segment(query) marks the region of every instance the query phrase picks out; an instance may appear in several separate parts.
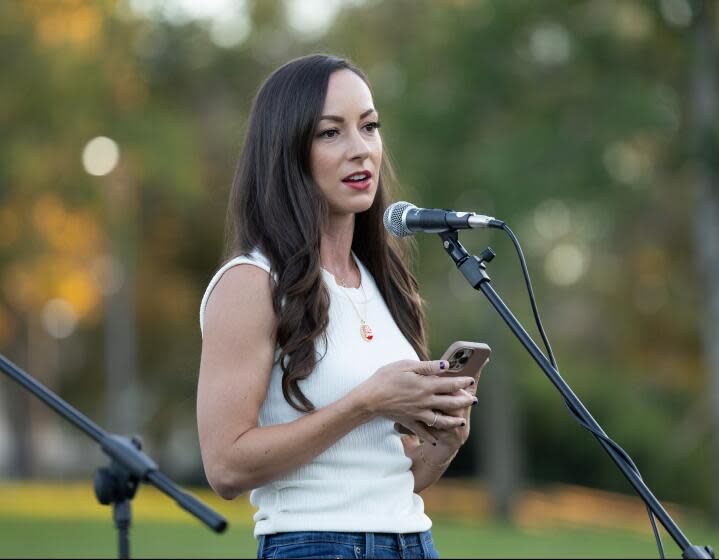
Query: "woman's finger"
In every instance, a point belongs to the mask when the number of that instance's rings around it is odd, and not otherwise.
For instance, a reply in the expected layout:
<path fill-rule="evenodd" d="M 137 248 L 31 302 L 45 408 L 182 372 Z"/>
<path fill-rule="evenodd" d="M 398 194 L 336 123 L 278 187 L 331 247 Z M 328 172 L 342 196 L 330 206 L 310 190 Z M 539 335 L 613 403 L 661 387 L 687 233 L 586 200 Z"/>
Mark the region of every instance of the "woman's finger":
<path fill-rule="evenodd" d="M 446 371 L 449 366 L 448 362 L 445 360 L 436 360 L 432 361 L 428 361 L 416 362 L 412 370 L 416 373 L 420 375 L 436 375 L 444 371 Z"/>
<path fill-rule="evenodd" d="M 475 380 L 471 377 L 464 377 L 446 376 L 448 377 L 436 376 L 432 381 L 433 387 L 432 387 L 435 394 L 447 394 L 454 393 L 462 389 L 472 390 L 469 388 L 476 385 Z"/>
<path fill-rule="evenodd" d="M 474 405 L 479 401 L 476 397 L 467 394 L 465 395 L 458 395 L 454 396 L 448 395 L 436 395 L 432 397 L 430 404 L 432 408 L 447 412 L 466 408 Z"/>
<path fill-rule="evenodd" d="M 426 419 L 423 418 L 424 423 L 429 427 L 439 430 L 447 430 L 457 428 L 466 425 L 466 419 L 462 417 L 451 416 L 445 415 L 438 411 L 426 412 Z"/>

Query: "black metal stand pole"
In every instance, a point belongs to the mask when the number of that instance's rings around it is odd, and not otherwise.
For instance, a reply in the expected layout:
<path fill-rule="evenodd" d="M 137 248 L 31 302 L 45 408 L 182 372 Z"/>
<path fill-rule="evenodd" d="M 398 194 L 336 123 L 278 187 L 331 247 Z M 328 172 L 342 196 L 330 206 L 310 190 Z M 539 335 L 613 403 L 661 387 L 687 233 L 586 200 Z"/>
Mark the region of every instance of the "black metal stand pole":
<path fill-rule="evenodd" d="M 196 498 L 182 490 L 160 471 L 156 463 L 141 451 L 141 443 L 138 437 L 129 438 L 106 432 L 76 409 L 0 354 L 0 371 L 2 371 L 98 443 L 111 461 L 109 467 L 99 468 L 95 474 L 94 483 L 96 496 L 99 502 L 105 505 L 113 504 L 113 519 L 118 532 L 119 558 L 129 558 L 129 529 L 131 525 L 131 502 L 141 482 L 148 482 L 173 499 L 180 506 L 216 532 L 223 532 L 227 526 L 227 520 Z"/>
<path fill-rule="evenodd" d="M 118 532 L 118 558 L 122 559 L 126 559 L 130 558 L 129 536 L 129 530 L 131 522 L 131 504 L 130 500 L 125 500 L 113 504 L 113 519 Z"/>
<path fill-rule="evenodd" d="M 484 252 L 482 258 L 470 255 L 460 243 L 456 231 L 438 233 L 443 241 L 443 247 L 473 288 L 481 290 L 515 335 L 561 394 L 570 407 L 574 409 L 586 424 L 590 426 L 599 434 L 607 436 L 600 426 L 545 356 L 492 287 L 484 262 L 490 260 L 495 255 L 489 250 Z M 640 477 L 625 462 L 614 448 L 604 440 L 593 434 L 607 452 L 635 490 L 672 537 L 682 551 L 682 558 L 714 558 L 711 547 L 701 547 L 692 545 Z"/>

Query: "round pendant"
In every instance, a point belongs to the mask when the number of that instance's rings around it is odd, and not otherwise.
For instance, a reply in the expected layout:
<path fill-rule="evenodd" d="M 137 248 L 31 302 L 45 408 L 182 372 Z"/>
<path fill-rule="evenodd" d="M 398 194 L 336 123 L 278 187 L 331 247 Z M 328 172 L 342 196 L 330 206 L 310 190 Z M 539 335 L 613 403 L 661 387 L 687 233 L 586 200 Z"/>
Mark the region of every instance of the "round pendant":
<path fill-rule="evenodd" d="M 362 339 L 366 341 L 370 341 L 372 340 L 374 336 L 371 327 L 362 321 L 361 324 L 360 328 L 360 332 Z"/>

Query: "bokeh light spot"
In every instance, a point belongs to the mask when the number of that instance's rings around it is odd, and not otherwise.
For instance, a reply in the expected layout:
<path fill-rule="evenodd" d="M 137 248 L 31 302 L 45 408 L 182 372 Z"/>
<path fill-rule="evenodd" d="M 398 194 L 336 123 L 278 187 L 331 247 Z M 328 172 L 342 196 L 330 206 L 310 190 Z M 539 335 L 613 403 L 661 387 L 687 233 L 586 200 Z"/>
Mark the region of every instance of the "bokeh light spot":
<path fill-rule="evenodd" d="M 663 18 L 670 24 L 680 27 L 687 27 L 691 23 L 692 17 L 692 11 L 691 6 L 687 0 L 660 0 L 660 11 Z"/>
<path fill-rule="evenodd" d="M 70 304 L 77 315 L 81 317 L 90 313 L 99 306 L 101 297 L 100 288 L 94 275 L 84 268 L 75 268 L 62 277 L 59 283 L 58 290 L 58 295 Z"/>
<path fill-rule="evenodd" d="M 570 230 L 571 220 L 570 211 L 566 204 L 559 200 L 547 200 L 538 206 L 533 213 L 533 223 L 538 233 L 547 240 L 555 240 L 567 234 Z"/>
<path fill-rule="evenodd" d="M 210 27 L 210 37 L 213 42 L 220 47 L 227 48 L 232 48 L 242 43 L 249 35 L 251 31 L 251 22 L 244 12 L 222 20 L 213 21 Z"/>
<path fill-rule="evenodd" d="M 337 0 L 287 0 L 286 7 L 287 20 L 291 27 L 303 35 L 311 37 L 319 37 L 327 31 L 334 20 L 342 4 Z"/>
<path fill-rule="evenodd" d="M 614 4 L 615 8 L 613 12 L 613 20 L 615 31 L 621 37 L 633 41 L 640 41 L 645 39 L 650 36 L 653 30 L 654 26 L 652 14 L 648 10 L 649 3 L 633 2 L 619 2 Z"/>
<path fill-rule="evenodd" d="M 94 259 L 91 267 L 92 272 L 100 286 L 102 293 L 106 295 L 111 295 L 118 292 L 124 283 L 125 273 L 122 263 L 116 258 L 111 255 L 103 255 Z"/>
<path fill-rule="evenodd" d="M 575 283 L 583 276 L 587 269 L 588 265 L 588 257 L 585 251 L 575 244 L 566 243 L 559 245 L 550 251 L 545 261 L 545 274 L 550 281 L 561 286 L 567 286 Z"/>
<path fill-rule="evenodd" d="M 96 176 L 103 176 L 109 174 L 116 166 L 119 161 L 119 148 L 116 142 L 107 137 L 99 136 L 89 141 L 83 149 L 82 158 L 82 162 L 85 170 L 88 174 Z"/>
<path fill-rule="evenodd" d="M 647 176 L 651 170 L 651 162 L 647 154 L 637 144 L 630 141 L 612 143 L 605 150 L 603 156 L 603 163 L 609 174 L 615 181 L 633 186 L 641 186 L 641 180 Z"/>
<path fill-rule="evenodd" d="M 63 299 L 57 298 L 49 301 L 44 307 L 42 311 L 42 324 L 47 333 L 54 338 L 61 339 L 69 337 L 75 330 L 77 323 L 77 315 L 71 304 Z"/>
<path fill-rule="evenodd" d="M 567 30 L 561 25 L 555 22 L 546 22 L 537 26 L 531 33 L 529 43 L 529 50 L 534 60 L 540 64 L 547 65 L 556 65 L 564 63 L 569 59 L 571 52 L 571 45 L 570 36 Z"/>

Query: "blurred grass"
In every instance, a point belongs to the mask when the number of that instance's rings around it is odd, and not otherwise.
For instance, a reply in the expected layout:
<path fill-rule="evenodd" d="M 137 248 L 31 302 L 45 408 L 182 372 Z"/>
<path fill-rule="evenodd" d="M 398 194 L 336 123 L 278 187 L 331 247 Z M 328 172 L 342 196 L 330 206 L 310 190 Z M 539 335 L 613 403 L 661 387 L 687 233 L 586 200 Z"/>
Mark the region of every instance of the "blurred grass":
<path fill-rule="evenodd" d="M 475 557 L 567 557 L 600 558 L 657 557 L 657 552 L 647 520 L 642 526 L 616 524 L 612 529 L 610 521 L 621 521 L 622 507 L 614 508 L 604 493 L 600 499 L 574 488 L 570 495 L 581 497 L 583 506 L 575 522 L 534 512 L 543 519 L 520 518 L 515 526 L 498 523 L 483 515 L 473 514 L 467 506 L 462 515 L 452 516 L 439 512 L 432 504 L 450 503 L 457 504 L 457 486 L 447 485 L 448 491 L 438 484 L 426 498 L 428 512 L 433 520 L 432 530 L 436 546 L 442 557 L 470 558 Z M 111 519 L 111 509 L 95 503 L 90 481 L 79 484 L 0 484 L 0 557 L 34 558 L 39 557 L 64 558 L 116 557 L 116 535 Z M 152 488 L 142 488 L 134 502 L 134 525 L 131 531 L 131 556 L 149 558 L 255 557 L 257 544 L 252 535 L 252 509 L 245 496 L 233 502 L 223 502 L 204 490 L 193 492 L 228 517 L 230 526 L 224 535 L 214 534 Z M 701 519 L 684 515 L 679 524 L 694 544 L 719 544 L 719 530 L 713 530 Z M 679 557 L 678 548 L 665 536 L 665 546 L 668 557 Z M 473 503 L 482 492 L 466 490 L 463 495 L 468 503 Z M 617 504 L 626 503 L 627 497 L 616 496 Z M 594 526 L 586 511 L 593 511 L 596 521 Z M 536 501 L 538 492 L 534 490 L 532 499 Z M 556 496 L 544 502 L 557 502 Z"/>
<path fill-rule="evenodd" d="M 657 556 L 657 551 L 648 529 L 646 536 L 627 531 L 560 528 L 545 528 L 538 530 L 528 530 L 495 523 L 480 522 L 476 524 L 461 519 L 435 518 L 432 530 L 436 546 L 442 558 L 644 558 Z M 107 520 L 68 520 L 41 518 L 13 518 L 0 515 L 0 558 L 112 558 L 117 556 L 116 537 L 108 509 Z M 234 524 L 222 535 L 217 535 L 188 518 L 188 522 L 137 521 L 131 531 L 131 556 L 137 558 L 205 558 L 230 557 L 255 558 L 257 545 L 250 526 Z M 695 544 L 718 543 L 719 533 L 693 529 L 689 531 Z M 678 548 L 664 539 L 668 557 L 679 557 Z"/>

